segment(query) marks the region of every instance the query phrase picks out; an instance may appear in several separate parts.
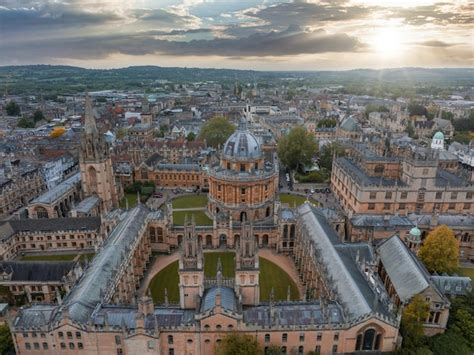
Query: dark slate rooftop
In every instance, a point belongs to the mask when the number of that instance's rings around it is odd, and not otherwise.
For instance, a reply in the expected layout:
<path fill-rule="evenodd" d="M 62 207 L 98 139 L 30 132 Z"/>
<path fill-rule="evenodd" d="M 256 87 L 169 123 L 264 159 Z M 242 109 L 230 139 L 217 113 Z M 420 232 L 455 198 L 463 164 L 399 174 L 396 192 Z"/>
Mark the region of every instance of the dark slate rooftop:
<path fill-rule="evenodd" d="M 406 186 L 401 180 L 389 179 L 381 177 L 374 177 L 367 175 L 365 171 L 362 169 L 350 159 L 345 157 L 341 157 L 336 160 L 342 168 L 349 172 L 351 177 L 355 180 L 361 185 L 366 186 L 396 186 L 394 185 L 402 186 Z"/>
<path fill-rule="evenodd" d="M 121 221 L 113 230 L 100 251 L 93 259 L 83 276 L 63 301 L 69 308 L 69 314 L 72 319 L 79 322 L 87 322 L 94 308 L 100 303 L 104 301 L 104 295 L 111 290 L 111 286 L 128 250 L 138 236 L 140 230 L 144 225 L 146 217 L 150 211 L 143 204 L 138 204 L 136 207 L 126 212 Z"/>
<path fill-rule="evenodd" d="M 405 216 L 395 215 L 386 216 L 382 215 L 360 214 L 356 214 L 351 220 L 352 226 L 363 227 L 373 227 L 377 229 L 392 229 L 399 227 L 404 227 L 409 228 L 415 225 Z"/>
<path fill-rule="evenodd" d="M 77 262 L 69 262 L 65 261 L 57 262 L 51 262 L 43 261 L 39 262 L 33 261 L 5 261 L 0 263 L 0 274 L 5 273 L 9 274 L 12 273 L 11 281 L 55 282 L 59 282 L 74 266 Z"/>
<path fill-rule="evenodd" d="M 430 278 L 436 285 L 445 295 L 449 295 L 464 296 L 468 294 L 472 289 L 472 281 L 470 277 L 459 276 L 455 275 L 456 276 L 438 275 L 434 275 Z"/>
<path fill-rule="evenodd" d="M 86 231 L 98 231 L 101 225 L 101 221 L 100 217 L 81 217 L 77 218 L 64 218 L 42 219 L 33 219 L 11 220 L 6 222 L 0 226 L 0 240 L 6 239 L 15 233 L 24 232 L 45 232 L 68 231 L 77 231 L 81 230 Z"/>
<path fill-rule="evenodd" d="M 272 325 L 289 326 L 305 326 L 323 324 L 335 324 L 343 322 L 343 313 L 339 306 L 332 304 L 327 305 L 325 310 L 319 303 L 294 303 L 287 302 L 277 304 L 272 306 L 274 314 L 273 321 L 270 317 L 270 305 L 264 305 L 247 308 L 243 313 L 243 318 L 245 323 L 255 324 L 259 326 L 263 326 L 268 327 Z"/>
<path fill-rule="evenodd" d="M 73 187 L 78 184 L 80 184 L 81 180 L 80 172 L 77 173 L 66 179 L 43 194 L 36 198 L 31 202 L 33 204 L 38 203 L 47 204 L 51 204 Z"/>
<path fill-rule="evenodd" d="M 214 308 L 216 304 L 216 297 L 219 291 L 220 292 L 221 298 L 221 306 L 222 308 L 232 312 L 237 312 L 237 302 L 235 293 L 233 289 L 228 287 L 213 287 L 206 290 L 201 301 L 201 309 L 200 307 L 201 312 L 205 312 L 210 310 Z"/>
<path fill-rule="evenodd" d="M 57 313 L 58 308 L 56 305 L 36 304 L 31 307 L 21 309 L 18 317 L 16 317 L 13 326 L 19 328 L 25 328 L 38 327 L 46 325 L 50 323 L 53 319 Z"/>

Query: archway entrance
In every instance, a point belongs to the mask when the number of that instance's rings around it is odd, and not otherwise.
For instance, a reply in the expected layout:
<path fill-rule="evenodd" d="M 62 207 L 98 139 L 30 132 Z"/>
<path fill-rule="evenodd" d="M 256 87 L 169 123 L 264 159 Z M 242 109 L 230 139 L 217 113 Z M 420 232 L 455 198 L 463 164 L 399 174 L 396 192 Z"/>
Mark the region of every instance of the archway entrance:
<path fill-rule="evenodd" d="M 219 246 L 221 247 L 225 247 L 227 244 L 227 236 L 225 234 L 221 234 L 219 237 Z"/>

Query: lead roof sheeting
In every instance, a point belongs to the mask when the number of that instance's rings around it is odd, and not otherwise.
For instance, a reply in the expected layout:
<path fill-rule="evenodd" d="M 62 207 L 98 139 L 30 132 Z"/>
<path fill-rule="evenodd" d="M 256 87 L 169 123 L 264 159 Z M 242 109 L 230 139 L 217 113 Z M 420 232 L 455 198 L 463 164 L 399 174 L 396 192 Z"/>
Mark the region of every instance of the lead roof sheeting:
<path fill-rule="evenodd" d="M 33 200 L 31 203 L 38 203 L 49 204 L 54 202 L 58 197 L 62 195 L 72 187 L 76 184 L 80 183 L 81 179 L 80 172 L 78 172 L 57 185 L 43 194 Z"/>
<path fill-rule="evenodd" d="M 429 285 L 426 276 L 410 254 L 410 252 L 398 236 L 393 236 L 377 246 L 379 256 L 390 279 L 396 291 L 402 302 L 407 302 L 415 295 L 426 289 Z"/>

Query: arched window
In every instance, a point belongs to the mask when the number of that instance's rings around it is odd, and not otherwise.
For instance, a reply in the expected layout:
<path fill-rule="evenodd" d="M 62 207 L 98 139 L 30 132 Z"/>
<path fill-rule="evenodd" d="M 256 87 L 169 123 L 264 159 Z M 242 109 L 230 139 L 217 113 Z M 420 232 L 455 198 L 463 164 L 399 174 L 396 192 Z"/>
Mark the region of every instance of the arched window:
<path fill-rule="evenodd" d="M 283 230 L 283 239 L 287 239 L 288 237 L 288 225 L 285 224 Z"/>
<path fill-rule="evenodd" d="M 162 243 L 164 241 L 163 238 L 163 228 L 161 227 L 156 227 L 157 242 Z"/>
<path fill-rule="evenodd" d="M 303 346 L 299 346 L 298 351 L 298 355 L 304 355 L 304 348 Z"/>
<path fill-rule="evenodd" d="M 266 217 L 269 217 L 271 212 L 271 208 L 269 207 L 267 207 L 266 210 Z"/>
<path fill-rule="evenodd" d="M 282 346 L 281 349 L 281 354 L 284 355 L 287 353 L 287 349 L 286 346 Z"/>
<path fill-rule="evenodd" d="M 382 335 L 381 333 L 377 333 L 375 329 L 374 328 L 370 328 L 364 331 L 364 332 L 357 335 L 356 346 L 356 350 L 379 350 L 381 345 Z"/>
<path fill-rule="evenodd" d="M 156 241 L 156 234 L 155 227 L 150 227 L 149 230 L 150 239 L 151 243 L 155 243 Z"/>
<path fill-rule="evenodd" d="M 88 184 L 90 188 L 90 192 L 93 193 L 97 193 L 97 173 L 94 167 L 90 166 L 88 169 Z"/>
<path fill-rule="evenodd" d="M 173 336 L 172 335 L 168 335 L 168 344 L 173 344 L 174 342 Z"/>
<path fill-rule="evenodd" d="M 241 212 L 240 217 L 240 221 L 243 222 L 247 220 L 247 216 L 246 212 Z"/>
<path fill-rule="evenodd" d="M 47 210 L 43 207 L 40 206 L 36 208 L 36 214 L 38 219 L 47 218 L 48 218 L 48 214 Z"/>
<path fill-rule="evenodd" d="M 206 235 L 206 246 L 212 246 L 212 235 Z"/>
<path fill-rule="evenodd" d="M 183 236 L 182 235 L 178 235 L 177 239 L 178 237 L 178 245 L 181 245 Z"/>
<path fill-rule="evenodd" d="M 295 239 L 295 226 L 293 223 L 290 228 L 290 239 L 293 239 L 291 240 Z"/>

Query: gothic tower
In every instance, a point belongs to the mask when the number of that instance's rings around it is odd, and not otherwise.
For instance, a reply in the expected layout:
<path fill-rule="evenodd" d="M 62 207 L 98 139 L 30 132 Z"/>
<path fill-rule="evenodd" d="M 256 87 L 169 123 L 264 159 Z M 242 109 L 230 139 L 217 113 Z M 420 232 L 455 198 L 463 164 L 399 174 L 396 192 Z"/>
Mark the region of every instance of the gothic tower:
<path fill-rule="evenodd" d="M 242 298 L 242 305 L 258 305 L 260 292 L 259 287 L 259 269 L 258 246 L 253 233 L 253 225 L 243 221 L 241 236 L 236 248 L 236 260 L 235 283 L 236 294 Z"/>
<path fill-rule="evenodd" d="M 179 279 L 180 301 L 180 307 L 183 309 L 194 309 L 199 305 L 204 289 L 204 267 L 202 246 L 195 233 L 195 222 L 193 217 L 191 223 L 189 223 L 186 217 L 184 229 L 184 236 L 182 240 L 180 248 L 179 267 Z"/>
<path fill-rule="evenodd" d="M 107 212 L 119 206 L 119 198 L 111 161 L 109 147 L 103 135 L 99 133 L 92 111 L 91 99 L 86 94 L 85 103 L 85 119 L 84 130 L 81 138 L 80 161 L 80 166 L 82 185 L 82 189 L 86 197 L 96 195 L 101 199 L 101 212 Z"/>

